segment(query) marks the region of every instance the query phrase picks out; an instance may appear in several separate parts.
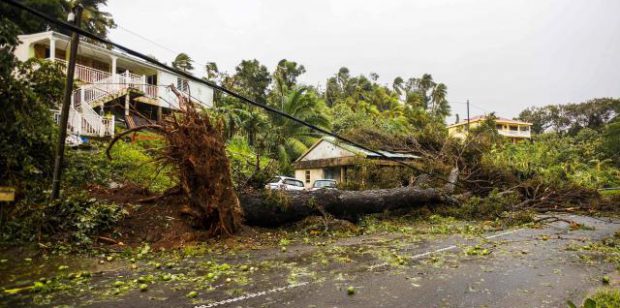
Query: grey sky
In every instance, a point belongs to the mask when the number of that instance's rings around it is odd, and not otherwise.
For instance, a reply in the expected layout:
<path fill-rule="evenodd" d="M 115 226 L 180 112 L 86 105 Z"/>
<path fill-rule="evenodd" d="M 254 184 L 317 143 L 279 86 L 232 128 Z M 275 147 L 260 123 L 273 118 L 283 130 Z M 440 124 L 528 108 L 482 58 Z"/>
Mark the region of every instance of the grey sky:
<path fill-rule="evenodd" d="M 517 1 L 482 0 L 473 1 L 441 0 L 408 1 L 316 0 L 299 1 L 283 0 L 257 1 L 240 0 L 198 1 L 109 0 L 108 9 L 120 27 L 111 32 L 111 39 L 169 62 L 176 54 L 133 35 L 126 30 L 138 33 L 175 51 L 187 52 L 196 62 L 196 75 L 204 75 L 202 64 L 214 60 L 222 70 L 231 72 L 242 59 L 257 59 L 272 70 L 280 59 L 285 58 L 302 63 L 308 71 L 300 80 L 311 85 L 322 84 L 342 66 L 348 67 L 354 75 L 377 72 L 381 83 L 390 84 L 396 76 L 417 77 L 424 73 L 431 73 L 435 80 L 446 84 L 454 113 L 465 115 L 464 102 L 469 98 L 474 105 L 471 110 L 472 116 L 494 110 L 501 116 L 512 117 L 527 106 L 583 101 L 595 97 L 620 97 L 620 0 L 549 1 L 545 0 Z"/>

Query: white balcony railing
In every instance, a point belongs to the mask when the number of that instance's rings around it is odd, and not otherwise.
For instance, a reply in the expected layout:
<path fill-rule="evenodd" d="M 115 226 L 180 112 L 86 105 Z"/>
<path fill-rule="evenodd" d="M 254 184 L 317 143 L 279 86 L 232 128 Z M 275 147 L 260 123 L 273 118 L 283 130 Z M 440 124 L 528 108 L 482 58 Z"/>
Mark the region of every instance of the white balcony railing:
<path fill-rule="evenodd" d="M 499 134 L 504 136 L 511 137 L 529 138 L 532 136 L 531 135 L 530 131 L 524 131 L 504 130 L 498 130 Z"/>
<path fill-rule="evenodd" d="M 100 83 L 99 88 L 114 88 L 110 90 L 115 90 L 120 87 L 114 85 L 110 86 L 103 85 L 103 83 L 115 83 L 122 84 L 122 88 L 130 87 L 141 91 L 149 98 L 158 99 L 158 86 L 147 84 L 145 75 L 139 75 L 129 72 L 113 75 L 109 72 L 107 72 L 84 66 L 76 63 L 75 72 L 75 78 L 84 82 L 92 84 L 95 83 Z M 67 62 L 62 59 L 54 59 L 54 61 L 63 64 L 63 71 L 66 73 Z"/>
<path fill-rule="evenodd" d="M 93 83 L 111 76 L 112 73 L 99 70 L 78 64 L 76 64 L 75 69 L 75 78 L 84 82 L 89 83 Z M 63 64 L 63 70 L 66 74 L 67 62 L 61 59 L 56 59 L 53 61 Z"/>

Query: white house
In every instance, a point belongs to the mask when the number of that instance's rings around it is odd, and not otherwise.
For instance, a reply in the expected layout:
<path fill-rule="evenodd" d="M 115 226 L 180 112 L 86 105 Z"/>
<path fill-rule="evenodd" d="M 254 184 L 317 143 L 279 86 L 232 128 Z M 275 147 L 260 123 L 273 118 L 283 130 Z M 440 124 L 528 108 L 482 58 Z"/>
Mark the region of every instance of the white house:
<path fill-rule="evenodd" d="M 311 187 L 315 180 L 322 179 L 333 179 L 340 183 L 347 181 L 347 171 L 359 164 L 360 158 L 371 160 L 378 166 L 390 167 L 399 166 L 399 163 L 393 160 L 406 161 L 410 161 L 419 159 L 419 157 L 411 154 L 390 152 L 381 150 L 380 153 L 391 159 L 391 160 L 377 154 L 349 144 L 337 141 L 332 137 L 323 137 L 314 144 L 292 164 L 295 170 L 295 178 L 304 182 L 306 188 Z"/>
<path fill-rule="evenodd" d="M 157 119 L 179 107 L 178 100 L 168 86 L 173 85 L 182 93 L 186 95 L 190 92 L 192 100 L 206 107 L 211 107 L 213 103 L 213 89 L 201 83 L 186 80 L 172 72 L 154 66 L 147 62 L 124 53 L 82 40 L 79 44 L 75 76 L 76 82 L 69 117 L 69 133 L 88 136 L 112 136 L 114 132 L 114 118 L 121 117 L 128 126 L 133 126 L 138 119 L 130 110 L 137 111 L 146 118 Z M 65 70 L 70 46 L 70 37 L 60 33 L 50 31 L 18 36 L 21 43 L 15 50 L 16 57 L 23 62 L 31 58 L 46 59 L 64 64 Z M 55 119 L 59 118 L 59 111 L 55 111 Z"/>

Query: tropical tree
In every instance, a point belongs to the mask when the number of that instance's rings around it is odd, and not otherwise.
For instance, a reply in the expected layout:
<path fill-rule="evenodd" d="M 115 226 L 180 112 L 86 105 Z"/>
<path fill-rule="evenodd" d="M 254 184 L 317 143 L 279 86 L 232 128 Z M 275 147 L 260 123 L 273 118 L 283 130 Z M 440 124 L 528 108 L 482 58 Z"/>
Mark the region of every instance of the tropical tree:
<path fill-rule="evenodd" d="M 432 90 L 431 99 L 432 104 L 431 113 L 432 115 L 443 119 L 450 114 L 450 107 L 448 103 L 446 98 L 447 94 L 447 87 L 444 83 L 439 83 L 434 86 Z"/>
<path fill-rule="evenodd" d="M 431 89 L 435 86 L 435 82 L 433 80 L 432 76 L 429 74 L 423 74 L 423 76 L 417 81 L 419 93 L 421 93 L 423 97 L 424 108 L 427 109 L 429 108 L 429 103 L 431 99 L 428 94 Z"/>
<path fill-rule="evenodd" d="M 271 149 L 278 159 L 281 165 L 281 169 L 284 171 L 289 168 L 292 160 L 305 151 L 318 135 L 307 127 L 277 115 L 270 115 L 272 126 L 272 132 L 269 133 L 270 139 Z M 284 112 L 313 125 L 329 129 L 330 122 L 324 102 L 320 100 L 317 94 L 304 87 L 292 91 L 287 95 L 283 105 Z"/>
<path fill-rule="evenodd" d="M 2 105 L 0 109 L 0 185 L 15 185 L 26 193 L 36 194 L 41 193 L 40 189 L 45 189 L 51 170 L 53 158 L 53 143 L 56 130 L 50 109 L 57 109 L 64 86 L 62 70 L 54 63 L 33 59 L 26 62 L 19 62 L 13 54 L 18 43 L 17 35 L 19 31 L 18 27 L 10 21 L 4 18 L 0 18 L 0 101 Z M 34 188 L 30 189 L 28 184 L 39 182 Z"/>
<path fill-rule="evenodd" d="M 191 58 L 190 56 L 185 53 L 179 53 L 175 58 L 172 64 L 173 67 L 181 70 L 184 72 L 188 72 L 193 70 L 194 68 L 192 64 L 194 62 Z"/>
<path fill-rule="evenodd" d="M 116 24 L 110 13 L 102 11 L 101 8 L 107 5 L 107 0 L 22 0 L 23 4 L 36 10 L 41 11 L 54 18 L 61 20 L 66 21 L 68 15 L 76 5 L 81 4 L 84 9 L 82 15 L 82 21 L 81 25 L 83 29 L 90 32 L 103 37 L 107 37 L 108 31 L 116 27 Z M 29 13 L 18 9 L 6 4 L 0 3 L 0 15 L 7 16 L 11 16 L 11 20 L 25 33 L 30 33 L 46 31 L 50 29 L 68 34 L 66 30 L 39 18 L 35 18 Z"/>
<path fill-rule="evenodd" d="M 307 71 L 304 66 L 293 61 L 288 61 L 287 59 L 283 59 L 278 62 L 278 64 L 274 73 L 274 81 L 281 83 L 289 89 L 293 89 L 293 86 L 297 84 L 297 78 L 301 75 Z"/>
<path fill-rule="evenodd" d="M 399 76 L 395 78 L 392 84 L 392 89 L 397 93 L 399 97 L 404 93 L 404 82 L 403 78 Z"/>
<path fill-rule="evenodd" d="M 255 59 L 251 60 L 243 60 L 236 68 L 236 72 L 233 77 L 234 86 L 236 90 L 253 99 L 261 103 L 266 103 L 267 90 L 271 82 L 271 76 L 266 66 L 262 65 L 258 60 Z"/>
<path fill-rule="evenodd" d="M 216 63 L 214 62 L 208 62 L 205 66 L 205 70 L 207 74 L 206 78 L 211 81 L 216 81 L 216 77 L 217 79 L 220 75 L 218 67 Z"/>
<path fill-rule="evenodd" d="M 272 101 L 279 101 L 278 107 L 282 108 L 282 105 L 286 95 L 289 91 L 294 88 L 297 83 L 297 79 L 301 74 L 305 73 L 305 67 L 295 62 L 283 59 L 279 61 L 279 62 L 273 74 L 274 90 L 270 93 L 279 97 L 276 99 L 272 99 Z"/>

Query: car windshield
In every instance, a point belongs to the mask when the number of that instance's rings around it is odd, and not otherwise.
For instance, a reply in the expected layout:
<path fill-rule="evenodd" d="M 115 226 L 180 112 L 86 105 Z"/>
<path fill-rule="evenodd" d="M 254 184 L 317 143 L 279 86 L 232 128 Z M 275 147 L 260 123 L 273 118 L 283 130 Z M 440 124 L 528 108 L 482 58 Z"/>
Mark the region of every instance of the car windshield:
<path fill-rule="evenodd" d="M 272 177 L 274 178 L 270 179 L 268 183 L 276 183 L 280 182 L 281 179 L 278 177 Z"/>
<path fill-rule="evenodd" d="M 327 180 L 317 180 L 316 182 L 315 180 L 313 187 L 317 188 L 330 187 L 335 187 L 335 181 Z"/>
<path fill-rule="evenodd" d="M 285 179 L 284 182 L 285 184 L 295 186 L 302 187 L 304 186 L 303 182 L 302 182 L 298 180 L 289 179 Z"/>

